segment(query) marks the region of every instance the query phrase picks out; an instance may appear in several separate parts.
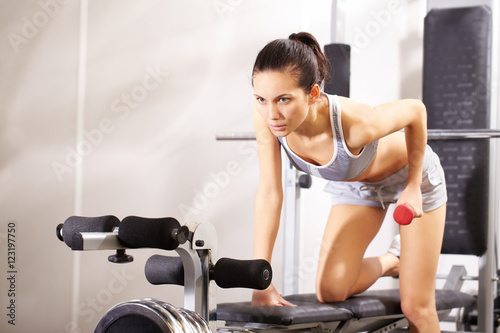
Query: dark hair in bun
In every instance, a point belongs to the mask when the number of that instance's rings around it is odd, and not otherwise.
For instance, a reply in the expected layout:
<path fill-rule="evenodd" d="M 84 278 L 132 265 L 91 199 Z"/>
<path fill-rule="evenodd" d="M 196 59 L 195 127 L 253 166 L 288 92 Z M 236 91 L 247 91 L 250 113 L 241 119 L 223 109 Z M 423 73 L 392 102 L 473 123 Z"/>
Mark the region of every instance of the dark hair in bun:
<path fill-rule="evenodd" d="M 314 36 L 306 32 L 292 33 L 288 39 L 277 39 L 267 44 L 259 53 L 256 59 L 252 72 L 252 76 L 260 72 L 267 71 L 287 71 L 297 77 L 297 82 L 299 87 L 303 88 L 306 93 L 309 93 L 314 84 L 322 85 L 328 73 L 328 62 L 317 41 Z"/>

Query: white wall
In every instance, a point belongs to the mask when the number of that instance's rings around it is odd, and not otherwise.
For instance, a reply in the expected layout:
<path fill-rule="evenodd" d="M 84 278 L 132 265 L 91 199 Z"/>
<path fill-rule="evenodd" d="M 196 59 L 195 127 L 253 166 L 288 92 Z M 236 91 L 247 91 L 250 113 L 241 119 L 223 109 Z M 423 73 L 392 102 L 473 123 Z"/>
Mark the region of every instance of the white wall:
<path fill-rule="evenodd" d="M 249 142 L 216 142 L 215 133 L 229 130 L 252 130 L 250 72 L 257 52 L 269 41 L 306 28 L 323 40 L 330 40 L 330 1 L 321 2 L 308 11 L 308 1 L 155 1 L 111 0 L 107 1 L 35 0 L 27 1 L 3 0 L 0 4 L 0 181 L 1 311 L 0 332 L 90 332 L 107 309 L 118 302 L 140 297 L 157 297 L 182 306 L 182 288 L 149 286 L 143 274 L 144 263 L 154 250 L 128 251 L 136 257 L 132 264 L 117 265 L 106 262 L 112 251 L 73 253 L 55 237 L 55 227 L 72 214 L 91 216 L 113 214 L 121 219 L 129 215 L 154 217 L 174 216 L 183 223 L 192 220 L 214 223 L 219 235 L 219 255 L 247 259 L 252 257 L 253 209 L 258 173 L 254 144 Z M 7 229 L 9 222 L 16 225 L 16 266 L 15 297 L 7 296 Z M 219 301 L 249 299 L 250 290 L 219 291 Z M 12 298 L 16 303 L 16 326 L 7 323 L 7 305 Z M 274 265 L 277 286 L 281 284 L 280 243 L 279 239 Z M 79 149 L 83 156 L 82 163 L 73 151 Z"/>

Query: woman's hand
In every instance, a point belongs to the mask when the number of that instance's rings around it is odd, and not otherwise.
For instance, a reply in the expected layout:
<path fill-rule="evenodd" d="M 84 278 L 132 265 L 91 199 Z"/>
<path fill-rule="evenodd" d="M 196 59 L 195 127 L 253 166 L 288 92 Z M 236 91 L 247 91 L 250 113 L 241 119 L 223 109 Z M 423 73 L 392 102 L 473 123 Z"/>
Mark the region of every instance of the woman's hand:
<path fill-rule="evenodd" d="M 397 202 L 397 205 L 401 205 L 405 204 L 410 206 L 414 209 L 415 217 L 422 217 L 423 213 L 422 200 L 422 196 L 420 187 L 416 186 L 407 186 L 403 191 L 400 196 Z"/>
<path fill-rule="evenodd" d="M 283 299 L 282 295 L 278 293 L 274 286 L 271 284 L 267 289 L 263 290 L 254 290 L 252 298 L 252 305 L 255 306 L 294 306 L 293 304 Z"/>

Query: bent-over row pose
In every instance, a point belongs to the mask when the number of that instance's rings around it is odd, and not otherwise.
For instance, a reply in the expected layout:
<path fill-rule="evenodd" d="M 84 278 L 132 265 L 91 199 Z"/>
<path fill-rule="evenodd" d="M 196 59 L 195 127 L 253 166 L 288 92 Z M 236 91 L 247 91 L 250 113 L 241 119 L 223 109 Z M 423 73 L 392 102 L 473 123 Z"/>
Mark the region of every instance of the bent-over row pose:
<path fill-rule="evenodd" d="M 322 302 L 341 301 L 368 288 L 381 276 L 399 276 L 403 312 L 410 323 L 411 332 L 439 332 L 439 323 L 435 306 L 435 281 L 444 228 L 447 197 L 444 176 L 438 157 L 427 144 L 426 109 L 420 101 L 408 99 L 391 102 L 374 107 L 343 97 L 328 95 L 321 90 L 327 71 L 327 62 L 316 39 L 308 33 L 299 33 L 269 43 L 258 54 L 253 70 L 252 77 L 255 98 L 253 116 L 259 158 L 260 180 L 256 198 L 254 256 L 270 261 L 279 225 L 283 197 L 281 147 L 285 149 L 295 167 L 305 172 L 329 180 L 324 190 L 331 195 L 332 205 L 322 240 L 316 282 L 317 297 Z M 378 257 L 364 258 L 365 251 L 377 233 L 385 217 L 387 204 L 394 203 L 411 205 L 418 219 L 409 225 L 400 227 L 400 238 L 395 239 L 388 252 Z M 267 290 L 254 292 L 252 302 L 256 305 L 292 305 L 281 297 L 272 284 Z"/>

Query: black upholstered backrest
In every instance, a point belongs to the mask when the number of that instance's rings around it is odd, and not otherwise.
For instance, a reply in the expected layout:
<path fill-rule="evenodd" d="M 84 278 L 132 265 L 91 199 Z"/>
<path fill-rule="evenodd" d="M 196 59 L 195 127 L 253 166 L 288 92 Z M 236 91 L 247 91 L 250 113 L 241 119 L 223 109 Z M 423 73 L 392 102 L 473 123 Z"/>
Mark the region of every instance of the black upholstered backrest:
<path fill-rule="evenodd" d="M 423 99 L 428 111 L 428 129 L 481 129 L 490 127 L 490 108 L 491 12 L 487 6 L 431 10 L 426 17 L 424 31 L 424 62 Z M 428 142 L 440 157 L 446 176 L 448 194 L 447 217 L 442 253 L 483 255 L 487 248 L 488 206 L 489 146 L 488 140 L 470 140 L 430 141 Z"/>
<path fill-rule="evenodd" d="M 324 52 L 329 64 L 329 76 L 326 78 L 325 83 L 324 91 L 329 94 L 349 97 L 350 91 L 350 45 L 336 43 L 325 45 Z"/>

